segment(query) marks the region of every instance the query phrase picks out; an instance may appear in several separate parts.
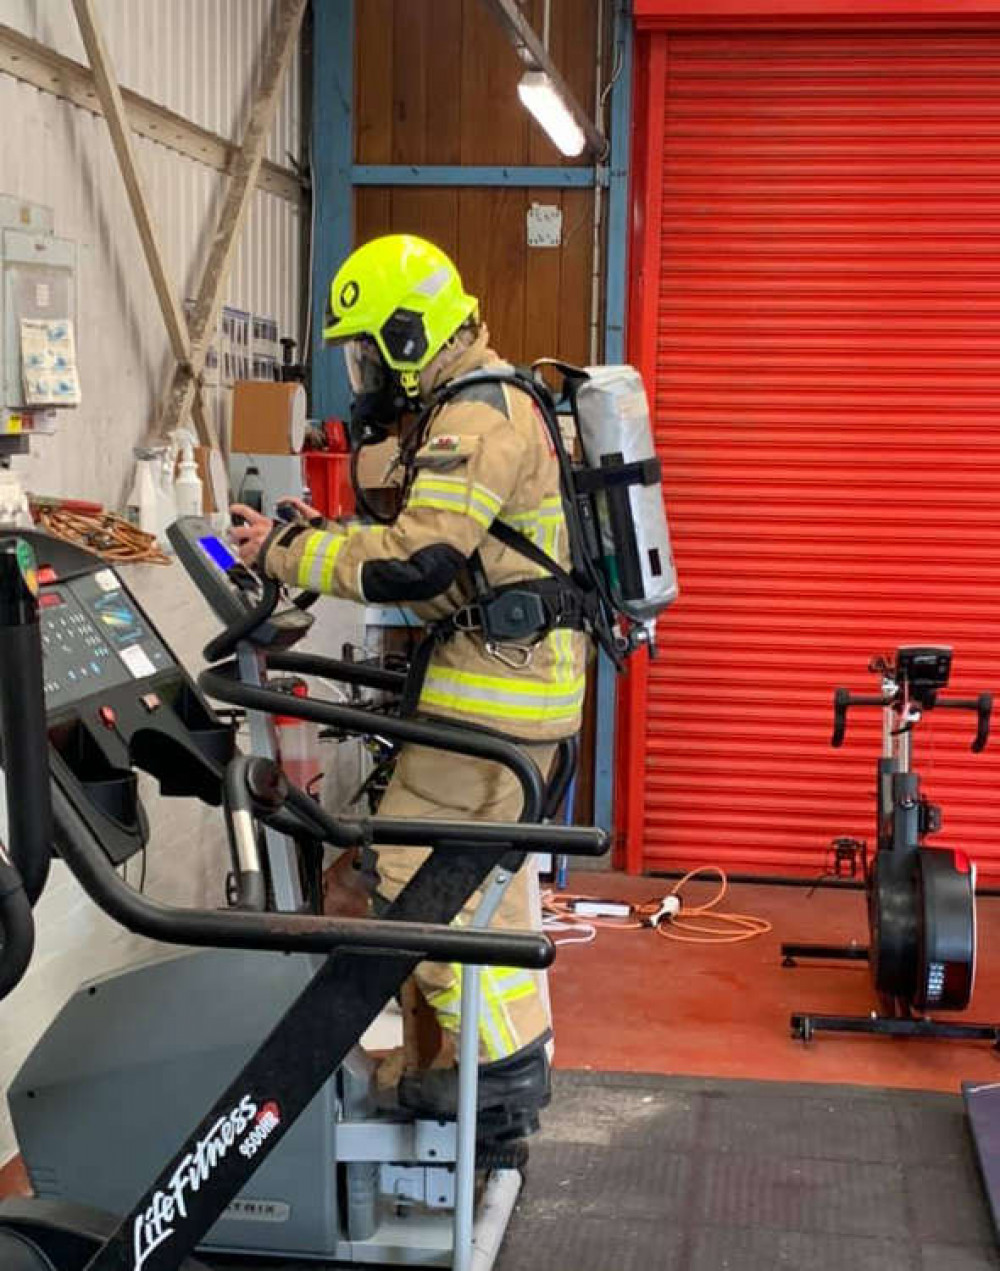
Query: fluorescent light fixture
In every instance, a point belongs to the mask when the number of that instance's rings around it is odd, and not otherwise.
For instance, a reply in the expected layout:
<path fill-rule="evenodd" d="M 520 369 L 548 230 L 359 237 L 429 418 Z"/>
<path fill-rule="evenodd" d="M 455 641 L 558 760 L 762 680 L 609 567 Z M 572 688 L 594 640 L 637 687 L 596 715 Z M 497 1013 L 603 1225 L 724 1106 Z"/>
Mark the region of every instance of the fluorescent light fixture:
<path fill-rule="evenodd" d="M 531 70 L 524 73 L 518 84 L 518 94 L 522 103 L 533 116 L 562 154 L 568 157 L 575 157 L 583 152 L 586 142 L 585 134 L 550 78 L 544 71 Z"/>

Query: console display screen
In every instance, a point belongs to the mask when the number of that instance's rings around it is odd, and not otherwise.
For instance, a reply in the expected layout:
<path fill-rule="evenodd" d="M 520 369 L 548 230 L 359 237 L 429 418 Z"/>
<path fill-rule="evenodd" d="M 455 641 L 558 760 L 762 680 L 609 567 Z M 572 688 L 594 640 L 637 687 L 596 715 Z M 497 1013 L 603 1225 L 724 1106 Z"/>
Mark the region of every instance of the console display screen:
<path fill-rule="evenodd" d="M 238 563 L 236 559 L 220 539 L 213 536 L 206 536 L 198 539 L 199 545 L 206 554 L 222 571 L 226 572 Z"/>

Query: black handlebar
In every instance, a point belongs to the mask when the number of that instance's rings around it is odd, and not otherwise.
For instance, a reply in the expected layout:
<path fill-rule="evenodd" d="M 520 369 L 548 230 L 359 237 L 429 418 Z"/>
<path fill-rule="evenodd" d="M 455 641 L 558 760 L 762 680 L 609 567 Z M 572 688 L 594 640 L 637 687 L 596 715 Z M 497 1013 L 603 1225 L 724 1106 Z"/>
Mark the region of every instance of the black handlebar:
<path fill-rule="evenodd" d="M 601 856 L 609 849 L 608 833 L 597 827 L 556 826 L 549 824 L 436 820 L 423 818 L 408 820 L 380 816 L 373 818 L 344 818 L 330 814 L 307 794 L 292 785 L 287 788 L 287 801 L 310 831 L 333 845 L 347 847 L 373 843 L 387 845 L 432 847 L 436 849 L 458 851 L 505 849 L 523 853 L 531 851 L 583 856 Z"/>
<path fill-rule="evenodd" d="M 975 698 L 969 699 L 935 697 L 933 704 L 925 709 L 946 709 L 971 711 L 977 714 L 977 731 L 970 748 L 975 754 L 985 750 L 989 737 L 993 697 L 988 693 L 982 693 Z M 834 727 L 831 744 L 835 749 L 844 743 L 848 710 L 857 707 L 875 707 L 884 708 L 893 704 L 893 699 L 879 695 L 852 695 L 848 689 L 839 687 L 834 692 Z"/>
<path fill-rule="evenodd" d="M 132 889 L 122 880 L 61 788 L 54 784 L 53 791 L 61 853 L 84 890 L 116 922 L 135 933 L 160 942 L 201 947 L 255 949 L 282 952 L 330 954 L 341 948 L 397 952 L 424 959 L 462 963 L 487 963 L 537 969 L 551 965 L 555 949 L 543 935 L 489 929 L 482 931 L 426 923 L 328 917 L 277 912 L 255 913 L 226 910 L 179 909 L 156 902 Z"/>
<path fill-rule="evenodd" d="M 35 946 L 32 907 L 44 889 L 51 863 L 52 823 L 42 657 L 37 601 L 32 582 L 34 562 L 24 543 L 12 537 L 0 540 L 0 736 L 6 796 L 7 845 L 0 844 L 0 1000 L 9 994 L 23 978 Z"/>
<path fill-rule="evenodd" d="M 204 649 L 204 656 L 207 662 L 216 662 L 233 655 L 236 651 L 239 644 L 267 621 L 277 606 L 281 592 L 280 583 L 265 576 L 262 580 L 261 598 L 252 609 L 248 609 L 245 615 L 211 640 Z"/>
<path fill-rule="evenodd" d="M 993 697 L 988 693 L 983 693 L 972 699 L 936 698 L 935 707 L 949 709 L 974 711 L 977 716 L 977 731 L 970 749 L 975 753 L 981 753 L 985 748 L 989 738 Z"/>
<path fill-rule="evenodd" d="M 35 564 L 27 545 L 12 537 L 0 541 L 0 735 L 7 792 L 8 849 L 13 867 L 18 871 L 30 904 L 34 905 L 45 887 L 51 862 L 52 825 L 43 670 L 37 598 L 26 579 L 26 571 Z"/>
<path fill-rule="evenodd" d="M 19 873 L 7 857 L 4 847 L 0 843 L 0 1002 L 21 982 L 31 960 L 35 937 L 32 910 Z"/>
<path fill-rule="evenodd" d="M 303 676 L 307 675 L 335 680 L 347 684 L 398 694 L 405 688 L 407 677 L 405 673 L 374 666 L 307 653 L 279 651 L 268 651 L 267 658 L 268 669 Z"/>
<path fill-rule="evenodd" d="M 847 688 L 838 687 L 834 692 L 834 729 L 831 742 L 832 747 L 838 748 L 843 744 L 846 732 L 847 712 L 849 708 L 863 706 L 871 706 L 884 707 L 889 704 L 889 700 L 880 695 L 852 695 Z"/>

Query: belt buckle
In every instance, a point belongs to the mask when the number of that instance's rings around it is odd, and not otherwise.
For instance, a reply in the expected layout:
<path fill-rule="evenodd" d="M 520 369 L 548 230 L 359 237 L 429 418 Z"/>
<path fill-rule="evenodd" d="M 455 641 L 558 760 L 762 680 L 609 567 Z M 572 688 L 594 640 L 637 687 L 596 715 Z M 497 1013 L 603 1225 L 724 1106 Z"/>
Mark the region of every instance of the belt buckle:
<path fill-rule="evenodd" d="M 481 611 L 478 605 L 466 605 L 459 609 L 452 615 L 451 622 L 455 629 L 464 633 L 469 633 L 481 629 L 482 623 Z"/>

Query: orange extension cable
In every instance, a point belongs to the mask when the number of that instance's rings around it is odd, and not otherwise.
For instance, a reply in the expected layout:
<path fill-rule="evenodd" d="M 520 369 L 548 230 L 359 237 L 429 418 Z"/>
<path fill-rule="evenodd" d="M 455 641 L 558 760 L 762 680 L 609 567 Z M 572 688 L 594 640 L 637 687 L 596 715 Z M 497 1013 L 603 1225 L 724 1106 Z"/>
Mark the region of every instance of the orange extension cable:
<path fill-rule="evenodd" d="M 596 932 L 601 929 L 616 930 L 639 930 L 653 928 L 664 938 L 695 944 L 732 944 L 747 941 L 772 931 L 772 924 L 759 916 L 717 911 L 728 891 L 728 880 L 724 871 L 716 865 L 705 865 L 692 870 L 679 879 L 664 897 L 628 906 L 628 916 L 620 918 L 582 916 L 574 910 L 577 903 L 602 903 L 592 897 L 547 891 L 542 894 L 543 914 L 550 924 L 558 925 L 558 929 Z M 706 873 L 716 875 L 720 883 L 716 894 L 700 905 L 685 905 L 682 893 L 688 883 Z M 671 900 L 678 902 L 675 911 Z"/>

